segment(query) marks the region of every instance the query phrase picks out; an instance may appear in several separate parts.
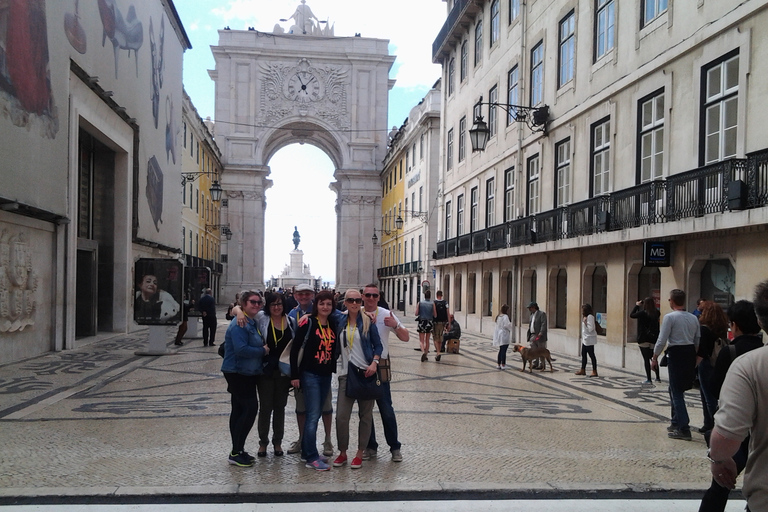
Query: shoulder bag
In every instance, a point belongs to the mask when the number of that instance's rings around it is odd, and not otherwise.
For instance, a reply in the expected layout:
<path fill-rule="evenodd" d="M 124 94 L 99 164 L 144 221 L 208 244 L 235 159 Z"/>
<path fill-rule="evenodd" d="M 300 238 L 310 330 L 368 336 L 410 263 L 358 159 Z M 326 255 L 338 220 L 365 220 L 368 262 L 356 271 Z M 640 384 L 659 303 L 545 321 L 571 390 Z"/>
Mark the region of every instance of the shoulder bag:
<path fill-rule="evenodd" d="M 382 382 L 391 382 L 391 365 L 390 358 L 379 358 L 378 371 L 379 377 Z"/>
<path fill-rule="evenodd" d="M 279 358 L 278 365 L 280 371 L 282 375 L 290 377 L 291 375 L 291 367 L 290 356 L 293 342 L 295 341 L 295 337 L 289 341 L 288 341 Z M 308 340 L 311 329 L 311 320 L 307 320 L 310 324 L 298 354 L 297 364 L 300 366 L 303 358 L 304 349 Z"/>
<path fill-rule="evenodd" d="M 377 400 L 383 396 L 383 389 L 378 371 L 369 377 L 365 377 L 365 370 L 359 368 L 349 361 L 348 367 L 345 392 L 347 397 L 360 400 Z"/>

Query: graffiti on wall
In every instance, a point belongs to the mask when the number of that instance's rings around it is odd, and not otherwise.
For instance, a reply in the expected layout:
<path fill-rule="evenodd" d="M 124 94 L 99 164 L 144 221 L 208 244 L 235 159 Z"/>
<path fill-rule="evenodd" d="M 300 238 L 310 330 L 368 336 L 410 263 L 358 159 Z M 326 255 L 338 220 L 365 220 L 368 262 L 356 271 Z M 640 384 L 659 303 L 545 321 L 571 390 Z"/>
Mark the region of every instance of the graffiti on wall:
<path fill-rule="evenodd" d="M 38 284 L 38 278 L 33 269 L 32 260 L 32 249 L 24 232 L 18 232 L 13 234 L 4 229 L 0 234 L 0 333 L 22 331 L 28 326 L 33 326 L 35 321 L 36 305 L 36 295 Z"/>
<path fill-rule="evenodd" d="M 114 0 L 98 0 L 98 7 L 103 27 L 102 46 L 104 46 L 108 38 L 112 44 L 114 52 L 115 78 L 118 78 L 119 50 L 127 50 L 130 58 L 130 51 L 134 52 L 136 74 L 138 78 L 138 51 L 143 43 L 143 25 L 137 16 L 135 6 L 131 4 L 125 17 Z"/>
<path fill-rule="evenodd" d="M 34 126 L 39 126 L 41 136 L 54 139 L 58 130 L 58 118 L 51 87 L 49 61 L 45 0 L 9 0 L 0 2 L 0 114 L 4 117 L 9 118 L 15 126 L 30 129 Z"/>
<path fill-rule="evenodd" d="M 85 54 L 87 50 L 87 41 L 85 31 L 80 23 L 79 8 L 79 0 L 75 0 L 75 13 L 65 13 L 64 23 L 65 33 L 69 42 L 76 51 L 81 54 Z"/>

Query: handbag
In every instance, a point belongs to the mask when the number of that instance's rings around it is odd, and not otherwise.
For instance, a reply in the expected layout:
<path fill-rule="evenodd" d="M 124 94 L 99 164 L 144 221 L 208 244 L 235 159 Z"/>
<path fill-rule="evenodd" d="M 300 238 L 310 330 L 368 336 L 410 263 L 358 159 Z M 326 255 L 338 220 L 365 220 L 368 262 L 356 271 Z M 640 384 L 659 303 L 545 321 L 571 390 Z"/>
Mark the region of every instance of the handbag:
<path fill-rule="evenodd" d="M 369 377 L 365 377 L 365 370 L 357 367 L 349 361 L 348 367 L 345 393 L 347 397 L 360 400 L 377 400 L 383 396 L 383 389 L 378 371 Z"/>
<path fill-rule="evenodd" d="M 391 382 L 391 364 L 389 358 L 379 358 L 378 371 L 379 377 L 382 382 Z"/>
<path fill-rule="evenodd" d="M 281 354 L 278 361 L 278 366 L 281 373 L 285 376 L 291 377 L 291 367 L 290 356 L 294 339 L 289 340 Z M 297 365 L 300 367 L 303 357 L 304 349 L 308 340 L 311 329 L 311 325 L 308 329 L 298 354 Z"/>

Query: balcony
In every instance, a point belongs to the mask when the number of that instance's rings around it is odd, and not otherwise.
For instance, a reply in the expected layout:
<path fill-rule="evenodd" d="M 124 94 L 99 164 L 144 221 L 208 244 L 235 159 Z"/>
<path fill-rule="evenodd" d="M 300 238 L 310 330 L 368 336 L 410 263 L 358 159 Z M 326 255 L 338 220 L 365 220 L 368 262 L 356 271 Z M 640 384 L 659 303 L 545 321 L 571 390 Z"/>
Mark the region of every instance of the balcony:
<path fill-rule="evenodd" d="M 702 216 L 708 214 L 762 207 L 768 204 L 768 149 L 748 154 L 746 159 L 732 159 L 671 176 L 664 180 L 657 180 L 501 224 L 437 243 L 436 252 L 437 260 L 470 254 L 591 235 L 602 232 L 620 230 Z"/>
<path fill-rule="evenodd" d="M 402 264 L 379 268 L 377 270 L 377 276 L 380 278 L 413 275 L 418 274 L 420 269 L 422 268 L 422 260 L 418 260 Z"/>
<path fill-rule="evenodd" d="M 462 37 L 467 28 L 482 10 L 482 2 L 475 0 L 456 0 L 443 26 L 434 41 L 432 47 L 433 63 L 439 63 L 450 53 L 451 49 Z"/>

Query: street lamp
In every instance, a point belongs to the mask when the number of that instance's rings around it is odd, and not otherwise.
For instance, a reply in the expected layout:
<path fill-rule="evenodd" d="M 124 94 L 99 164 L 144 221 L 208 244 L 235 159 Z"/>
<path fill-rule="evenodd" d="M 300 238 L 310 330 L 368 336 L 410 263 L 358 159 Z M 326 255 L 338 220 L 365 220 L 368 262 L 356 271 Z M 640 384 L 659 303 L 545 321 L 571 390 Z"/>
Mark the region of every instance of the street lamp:
<path fill-rule="evenodd" d="M 481 101 L 475 105 L 487 105 L 501 108 L 517 122 L 525 123 L 533 133 L 540 132 L 547 136 L 547 126 L 549 122 L 549 108 L 546 104 L 540 107 L 529 107 L 495 102 L 489 103 Z M 490 129 L 481 116 L 477 116 L 473 125 L 469 130 L 470 140 L 473 152 L 478 151 L 484 151 L 490 135 Z"/>
<path fill-rule="evenodd" d="M 192 182 L 196 180 L 203 175 L 209 175 L 212 173 L 206 172 L 181 172 L 182 180 L 182 186 L 184 187 L 188 182 Z M 223 193 L 223 189 L 220 184 L 218 180 L 214 180 L 214 181 L 209 190 L 212 201 L 216 202 L 220 201 Z"/>
<path fill-rule="evenodd" d="M 396 229 L 394 230 L 388 230 L 385 228 L 378 231 L 387 235 L 391 235 L 402 228 L 404 223 L 403 218 L 399 214 L 395 221 L 395 225 Z M 373 244 L 378 244 L 378 238 L 376 234 L 376 229 L 374 229 L 373 235 L 371 239 Z"/>
<path fill-rule="evenodd" d="M 205 231 L 211 232 L 215 229 L 221 229 L 221 233 L 225 236 L 227 240 L 232 240 L 232 232 L 229 224 L 210 224 L 205 226 Z"/>

